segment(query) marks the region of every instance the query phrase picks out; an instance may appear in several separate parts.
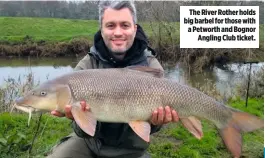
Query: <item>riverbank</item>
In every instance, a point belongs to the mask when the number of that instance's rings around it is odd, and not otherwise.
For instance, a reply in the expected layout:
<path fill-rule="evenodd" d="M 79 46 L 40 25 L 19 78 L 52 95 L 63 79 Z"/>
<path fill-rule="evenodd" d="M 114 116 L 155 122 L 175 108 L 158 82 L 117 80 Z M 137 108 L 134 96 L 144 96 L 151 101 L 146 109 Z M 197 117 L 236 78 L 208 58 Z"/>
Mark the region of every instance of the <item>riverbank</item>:
<path fill-rule="evenodd" d="M 63 137 L 72 132 L 71 121 L 67 119 L 54 117 L 49 114 L 44 114 L 41 120 L 38 132 L 36 131 L 39 118 L 39 115 L 33 115 L 33 118 L 29 127 L 27 127 L 27 121 L 28 117 L 26 114 L 6 113 L 2 113 L 0 116 L 0 146 L 1 148 L 0 157 L 19 157 L 23 158 L 28 156 L 33 157 L 44 157 L 57 142 Z M 205 120 L 202 121 L 204 136 L 202 140 L 198 140 L 191 135 L 180 123 L 176 124 L 171 124 L 164 126 L 161 131 L 153 135 L 151 139 L 152 142 L 148 150 L 154 158 L 167 157 L 180 157 L 184 158 L 189 157 L 195 157 L 200 158 L 207 157 L 226 158 L 231 157 L 223 144 L 219 135 L 213 124 Z M 264 130 L 259 130 L 252 133 L 243 134 L 243 151 L 242 153 L 243 157 L 263 157 L 263 146 Z M 256 115 L 263 119 L 264 98 L 250 98 L 249 101 L 248 107 L 244 107 L 244 100 L 237 99 L 235 100 L 230 100 L 228 104 L 231 106 Z M 34 135 L 36 132 L 38 133 L 33 146 L 31 146 Z M 29 152 L 30 147 L 32 147 L 30 155 Z"/>
<path fill-rule="evenodd" d="M 0 17 L 0 57 L 42 57 L 82 57 L 88 52 L 93 43 L 93 37 L 98 29 L 98 22 L 94 20 L 58 19 L 54 18 L 36 18 L 14 17 Z M 157 23 L 139 22 L 145 31 L 149 39 L 149 45 L 158 53 L 157 58 L 161 61 L 174 62 L 178 61 L 186 63 L 193 70 L 201 71 L 204 68 L 212 65 L 218 63 L 224 64 L 228 62 L 264 61 L 263 43 L 264 39 L 263 25 L 260 25 L 260 48 L 256 49 L 180 49 L 179 46 L 179 22 L 165 24 Z"/>

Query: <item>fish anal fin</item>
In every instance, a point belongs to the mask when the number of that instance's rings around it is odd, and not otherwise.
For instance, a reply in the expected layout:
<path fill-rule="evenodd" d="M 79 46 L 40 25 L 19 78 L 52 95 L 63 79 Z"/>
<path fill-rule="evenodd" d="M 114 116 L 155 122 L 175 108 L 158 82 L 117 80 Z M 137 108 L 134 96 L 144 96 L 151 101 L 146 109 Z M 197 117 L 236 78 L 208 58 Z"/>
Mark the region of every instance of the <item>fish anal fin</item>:
<path fill-rule="evenodd" d="M 147 73 L 150 75 L 152 75 L 154 77 L 160 78 L 164 77 L 164 71 L 163 71 L 159 69 L 149 67 L 145 66 L 130 66 L 126 67 L 126 68 L 139 71 Z"/>
<path fill-rule="evenodd" d="M 96 127 L 97 123 L 97 120 L 96 120 L 91 112 L 87 110 L 85 111 L 81 109 L 81 106 L 72 106 L 71 111 L 74 118 L 76 122 L 82 130 L 91 136 L 94 136 L 95 134 Z"/>
<path fill-rule="evenodd" d="M 203 133 L 202 128 L 201 121 L 199 120 L 195 117 L 193 116 L 189 116 L 191 117 L 182 118 L 180 119 L 182 123 L 184 126 L 185 127 L 187 128 L 189 132 L 193 134 L 197 139 L 201 139 L 203 137 Z"/>
<path fill-rule="evenodd" d="M 150 134 L 151 128 L 149 123 L 144 121 L 133 121 L 129 122 L 129 125 L 136 134 L 140 137 L 147 142 L 151 141 L 150 140 Z"/>

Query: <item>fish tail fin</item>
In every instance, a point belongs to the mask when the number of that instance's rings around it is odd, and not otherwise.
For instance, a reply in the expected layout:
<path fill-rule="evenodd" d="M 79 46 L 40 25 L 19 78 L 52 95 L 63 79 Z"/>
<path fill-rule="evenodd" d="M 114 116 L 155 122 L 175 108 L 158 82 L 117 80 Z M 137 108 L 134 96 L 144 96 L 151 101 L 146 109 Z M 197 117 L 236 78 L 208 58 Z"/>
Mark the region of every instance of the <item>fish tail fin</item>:
<path fill-rule="evenodd" d="M 232 119 L 226 124 L 223 128 L 219 129 L 219 131 L 224 143 L 230 152 L 232 153 L 234 157 L 240 157 L 242 149 L 242 137 L 241 132 L 250 132 L 263 127 L 264 125 L 264 121 L 257 117 L 253 115 L 250 115 L 250 114 L 238 111 L 233 111 Z"/>

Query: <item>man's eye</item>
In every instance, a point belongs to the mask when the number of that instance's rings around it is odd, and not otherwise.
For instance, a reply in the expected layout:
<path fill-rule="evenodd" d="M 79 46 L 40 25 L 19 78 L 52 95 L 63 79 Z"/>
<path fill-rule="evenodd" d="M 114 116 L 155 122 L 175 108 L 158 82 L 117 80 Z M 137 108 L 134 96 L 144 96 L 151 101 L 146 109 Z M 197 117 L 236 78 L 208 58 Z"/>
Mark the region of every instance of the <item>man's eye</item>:
<path fill-rule="evenodd" d="M 40 93 L 41 96 L 45 96 L 47 93 L 43 91 L 41 92 Z"/>
<path fill-rule="evenodd" d="M 127 29 L 128 28 L 131 26 L 127 24 L 123 24 L 125 25 L 122 25 L 122 27 Z"/>
<path fill-rule="evenodd" d="M 113 28 L 115 26 L 113 25 L 107 25 L 107 28 Z"/>

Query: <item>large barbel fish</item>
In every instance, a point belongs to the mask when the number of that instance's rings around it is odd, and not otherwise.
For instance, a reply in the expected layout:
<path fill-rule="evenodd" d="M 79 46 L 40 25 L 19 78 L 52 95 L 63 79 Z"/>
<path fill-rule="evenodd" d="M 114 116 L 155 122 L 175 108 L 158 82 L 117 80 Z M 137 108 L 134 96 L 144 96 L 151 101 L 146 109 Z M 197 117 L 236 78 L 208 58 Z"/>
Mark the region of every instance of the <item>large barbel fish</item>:
<path fill-rule="evenodd" d="M 48 111 L 57 110 L 63 113 L 65 105 L 69 104 L 72 105 L 72 113 L 77 124 L 89 135 L 94 136 L 97 121 L 119 123 L 128 123 L 135 133 L 148 143 L 150 138 L 150 126 L 149 121 L 154 110 L 163 105 L 168 106 L 176 110 L 182 123 L 196 138 L 200 139 L 203 137 L 202 126 L 200 120 L 201 118 L 209 120 L 216 125 L 225 144 L 234 157 L 241 156 L 242 140 L 241 132 L 249 132 L 263 127 L 264 124 L 262 119 L 244 112 L 237 110 L 218 102 L 213 98 L 189 86 L 183 85 L 163 77 L 162 72 L 156 69 L 133 66 L 128 68 L 112 69 L 94 69 L 75 71 L 61 76 L 46 82 L 42 84 L 38 87 L 30 91 L 24 96 L 16 100 L 16 108 L 31 114 L 32 111 Z M 90 109 L 85 111 L 81 109 L 80 101 L 86 101 Z"/>

